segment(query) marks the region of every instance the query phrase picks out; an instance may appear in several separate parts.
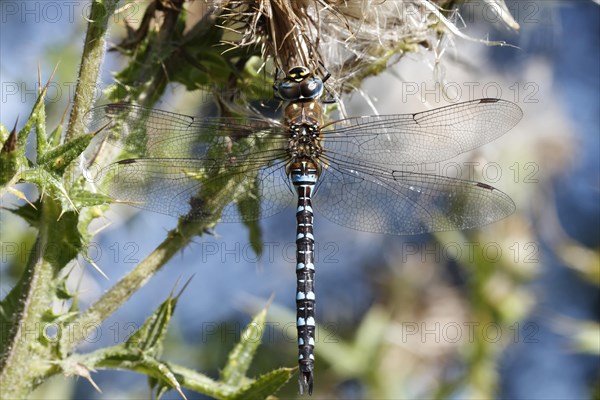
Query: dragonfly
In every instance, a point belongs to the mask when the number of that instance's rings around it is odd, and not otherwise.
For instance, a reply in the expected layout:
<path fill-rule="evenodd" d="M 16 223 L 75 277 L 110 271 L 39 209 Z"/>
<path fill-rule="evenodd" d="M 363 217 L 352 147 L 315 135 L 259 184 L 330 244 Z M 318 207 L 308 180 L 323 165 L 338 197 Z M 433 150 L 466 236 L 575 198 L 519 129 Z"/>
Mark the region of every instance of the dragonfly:
<path fill-rule="evenodd" d="M 314 210 L 335 223 L 361 231 L 401 235 L 481 227 L 514 213 L 515 205 L 507 194 L 484 183 L 419 172 L 407 167 L 444 161 L 483 145 L 501 136 L 517 124 L 523 115 L 518 105 L 501 99 L 486 98 L 456 104 L 418 113 L 353 117 L 325 122 L 324 103 L 327 76 L 322 78 L 303 65 L 290 69 L 284 77 L 275 81 L 274 94 L 285 103 L 282 121 L 259 116 L 235 117 L 194 117 L 122 103 L 101 106 L 90 111 L 90 128 L 101 131 L 94 140 L 124 149 L 125 158 L 102 168 L 103 184 L 99 189 L 113 198 L 147 210 L 193 220 L 210 216 L 210 199 L 225 187 L 235 188 L 230 203 L 221 210 L 220 222 L 240 222 L 269 217 L 296 203 L 296 312 L 300 394 L 312 394 L 314 381 L 315 315 L 315 239 L 313 222 Z"/>

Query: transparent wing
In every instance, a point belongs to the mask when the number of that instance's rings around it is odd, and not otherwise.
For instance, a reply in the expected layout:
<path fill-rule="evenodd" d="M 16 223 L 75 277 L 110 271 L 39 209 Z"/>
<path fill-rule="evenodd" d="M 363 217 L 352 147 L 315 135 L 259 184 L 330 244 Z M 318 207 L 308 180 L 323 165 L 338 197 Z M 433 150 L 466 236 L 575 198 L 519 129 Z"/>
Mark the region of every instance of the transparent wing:
<path fill-rule="evenodd" d="M 514 212 L 515 206 L 510 197 L 486 184 L 449 178 L 441 176 L 399 171 L 388 171 L 373 167 L 359 167 L 343 164 L 331 164 L 323 170 L 316 189 L 314 205 L 317 210 L 332 222 L 361 231 L 391 234 L 416 234 L 435 231 L 444 231 L 479 227 L 501 219 Z"/>
<path fill-rule="evenodd" d="M 217 205 L 212 203 L 224 185 L 233 185 L 238 192 L 223 212 L 221 221 L 228 222 L 257 219 L 273 215 L 288 205 L 293 197 L 283 166 L 287 154 L 285 150 L 287 143 L 285 132 L 278 122 L 260 118 L 198 118 L 121 103 L 99 107 L 90 111 L 88 129 L 96 134 L 94 140 L 97 146 L 112 145 L 124 151 L 123 159 L 101 170 L 100 190 L 117 200 L 145 209 L 169 215 L 199 218 L 210 211 L 214 212 Z M 234 200 L 255 195 L 260 199 L 260 207 L 246 207 L 242 216 L 238 211 Z"/>
<path fill-rule="evenodd" d="M 334 130 L 324 132 L 323 172 L 315 195 L 315 207 L 332 221 L 359 230 L 397 234 L 407 234 L 476 227 L 502 218 L 513 212 L 514 204 L 505 194 L 484 184 L 391 169 L 389 165 L 432 162 L 446 159 L 490 141 L 511 128 L 522 117 L 518 106 L 504 101 L 484 99 L 417 114 L 374 117 L 351 118 L 330 125 Z M 229 222 L 262 218 L 274 214 L 290 204 L 294 197 L 285 169 L 287 138 L 282 126 L 269 120 L 257 118 L 196 118 L 129 105 L 117 104 L 94 109 L 90 114 L 91 130 L 98 131 L 98 142 L 112 144 L 139 158 L 122 160 L 102 170 L 104 191 L 116 199 L 150 210 L 176 216 L 199 217 L 216 210 L 212 202 L 224 184 L 238 187 L 237 198 L 256 196 L 261 205 L 239 213 L 235 204 L 228 205 L 223 212 L 223 221 Z"/>
<path fill-rule="evenodd" d="M 231 164 L 226 168 L 222 168 L 221 160 L 173 159 L 128 159 L 110 165 L 101 171 L 103 184 L 101 190 L 116 200 L 129 203 L 136 207 L 164 214 L 192 219 L 202 218 L 217 210 L 219 199 L 218 193 L 226 186 L 236 189 L 236 194 L 222 212 L 221 222 L 234 222 L 264 218 L 275 214 L 289 206 L 294 197 L 281 161 L 268 166 L 258 164 L 250 165 L 246 163 L 243 167 L 238 163 Z M 257 210 L 246 210 L 243 215 L 238 210 L 234 200 L 255 187 L 260 204 Z M 218 173 L 208 176 L 213 168 L 221 168 Z"/>
<path fill-rule="evenodd" d="M 214 159 L 220 156 L 224 159 L 229 156 L 228 151 L 238 143 L 248 138 L 259 137 L 270 148 L 268 141 L 275 142 L 280 146 L 285 144 L 281 141 L 286 137 L 285 129 L 276 121 L 264 118 L 210 118 L 194 117 L 123 103 L 117 103 L 94 108 L 88 112 L 88 131 L 97 132 L 94 142 L 111 145 L 124 150 L 129 157 L 162 158 L 199 158 L 210 157 Z M 254 143 L 250 143 L 248 148 L 259 152 L 260 148 L 254 148 Z M 276 158 L 275 154 L 263 154 L 267 158 Z M 214 149 L 220 149 L 222 153 L 215 153 Z"/>
<path fill-rule="evenodd" d="M 444 161 L 489 142 L 509 131 L 522 118 L 522 110 L 514 103 L 497 99 L 480 99 L 414 114 L 404 114 L 350 118 L 328 124 L 323 131 L 324 140 L 323 145 L 326 153 L 330 158 L 353 163 L 357 165 L 372 164 L 383 166 L 399 166 L 409 163 L 423 164 Z"/>

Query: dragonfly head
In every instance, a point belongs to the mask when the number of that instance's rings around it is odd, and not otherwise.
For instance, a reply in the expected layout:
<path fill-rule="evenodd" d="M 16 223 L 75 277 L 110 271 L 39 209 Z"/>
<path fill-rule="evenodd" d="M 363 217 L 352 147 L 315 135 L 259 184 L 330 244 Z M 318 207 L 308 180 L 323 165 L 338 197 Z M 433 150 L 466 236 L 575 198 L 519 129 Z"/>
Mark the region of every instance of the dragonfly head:
<path fill-rule="evenodd" d="M 278 82 L 274 85 L 275 95 L 282 100 L 287 101 L 298 101 L 310 99 L 314 99 L 320 97 L 323 92 L 324 87 L 322 79 L 314 75 L 307 67 L 301 66 L 297 66 L 290 69 L 284 79 Z"/>

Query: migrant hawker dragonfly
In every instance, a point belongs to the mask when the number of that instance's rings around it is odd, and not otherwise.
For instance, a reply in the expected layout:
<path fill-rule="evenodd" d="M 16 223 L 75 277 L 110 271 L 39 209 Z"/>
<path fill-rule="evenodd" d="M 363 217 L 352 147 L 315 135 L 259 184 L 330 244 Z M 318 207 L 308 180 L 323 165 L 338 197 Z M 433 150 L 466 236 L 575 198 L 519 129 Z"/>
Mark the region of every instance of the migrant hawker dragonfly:
<path fill-rule="evenodd" d="M 325 123 L 322 106 L 324 80 L 304 67 L 294 67 L 274 85 L 276 95 L 286 103 L 283 120 L 279 122 L 259 117 L 233 118 L 213 118 L 193 117 L 121 103 L 102 106 L 91 111 L 91 128 L 100 131 L 99 140 L 112 143 L 126 150 L 130 158 L 113 163 L 103 170 L 105 192 L 112 197 L 152 211 L 192 219 L 208 215 L 206 199 L 218 192 L 219 188 L 232 182 L 239 187 L 237 194 L 221 213 L 221 222 L 234 222 L 268 217 L 283 210 L 296 198 L 297 290 L 296 294 L 300 392 L 312 393 L 314 364 L 315 319 L 313 207 L 331 221 L 357 230 L 390 234 L 411 234 L 478 227 L 501 219 L 512 213 L 516 207 L 509 196 L 487 184 L 416 172 L 412 166 L 444 161 L 494 140 L 515 126 L 522 117 L 522 110 L 514 103 L 497 99 L 481 99 L 417 113 L 349 118 Z M 255 207 L 239 207 L 247 199 L 257 200 Z"/>

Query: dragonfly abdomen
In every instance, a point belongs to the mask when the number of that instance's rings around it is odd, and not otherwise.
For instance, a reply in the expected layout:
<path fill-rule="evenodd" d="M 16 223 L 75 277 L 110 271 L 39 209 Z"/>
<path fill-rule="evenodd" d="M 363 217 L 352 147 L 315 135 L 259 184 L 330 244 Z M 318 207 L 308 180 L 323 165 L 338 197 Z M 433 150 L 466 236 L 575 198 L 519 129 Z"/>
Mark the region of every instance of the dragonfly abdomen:
<path fill-rule="evenodd" d="M 315 272 L 314 259 L 313 212 L 311 198 L 318 176 L 318 169 L 311 159 L 301 159 L 293 161 L 289 168 L 290 177 L 298 195 L 298 203 L 296 215 L 297 227 L 296 245 L 297 249 L 297 263 L 296 267 L 297 281 L 297 292 L 296 296 L 299 363 L 300 372 L 299 381 L 301 395 L 306 390 L 312 395 L 314 362 L 315 330 L 315 305 L 314 276 Z"/>

